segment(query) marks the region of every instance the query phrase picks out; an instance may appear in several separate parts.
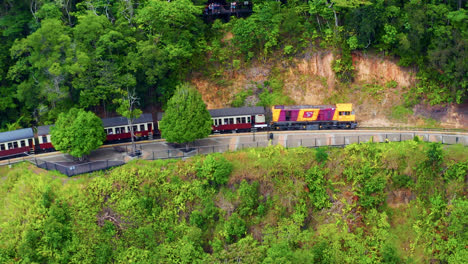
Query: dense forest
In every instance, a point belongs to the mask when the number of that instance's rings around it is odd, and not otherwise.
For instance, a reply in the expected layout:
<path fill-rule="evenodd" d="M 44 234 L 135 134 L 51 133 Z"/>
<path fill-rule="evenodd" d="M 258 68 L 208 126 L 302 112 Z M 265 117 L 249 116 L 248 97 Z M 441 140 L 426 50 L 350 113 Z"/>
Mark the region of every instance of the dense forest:
<path fill-rule="evenodd" d="M 74 106 L 101 113 L 116 112 L 114 101 L 122 96 L 122 91 L 134 89 L 141 100 L 141 109 L 149 105 L 163 107 L 178 84 L 188 80 L 195 71 L 215 79 L 221 77 L 223 71 L 235 69 L 254 60 L 267 61 L 273 58 L 286 59 L 300 54 L 310 48 L 332 50 L 336 57 L 332 68 L 341 82 L 346 83 L 353 79 L 352 51 L 379 52 L 398 59 L 400 65 L 417 67 L 419 84 L 411 89 L 412 97 L 416 102 L 424 100 L 433 104 L 464 102 L 468 96 L 468 17 L 465 0 L 416 0 L 406 1 L 388 0 L 292 0 L 286 1 L 252 0 L 252 15 L 243 18 L 215 19 L 202 15 L 208 1 L 192 0 L 3 0 L 0 6 L 0 129 L 8 129 L 53 123 L 59 114 Z M 228 34 L 232 36 L 228 41 L 224 38 Z"/>
<path fill-rule="evenodd" d="M 352 144 L 343 148 L 300 148 L 288 149 L 277 146 L 198 156 L 185 160 L 134 161 L 113 170 L 72 178 L 35 168 L 27 163 L 19 164 L 11 169 L 1 166 L 0 203 L 0 262 L 5 263 L 399 263 L 465 263 L 468 258 L 468 210 L 467 187 L 468 163 L 467 148 L 460 145 L 444 146 L 437 143 L 424 143 L 416 139 L 404 142 Z"/>

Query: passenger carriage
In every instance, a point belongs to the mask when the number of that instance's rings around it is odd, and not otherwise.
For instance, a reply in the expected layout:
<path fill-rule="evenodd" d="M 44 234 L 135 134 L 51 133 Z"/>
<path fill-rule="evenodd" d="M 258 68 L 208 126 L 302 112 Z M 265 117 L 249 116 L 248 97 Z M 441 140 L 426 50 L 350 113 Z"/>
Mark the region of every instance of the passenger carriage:
<path fill-rule="evenodd" d="M 265 111 L 263 107 L 242 107 L 238 108 L 232 108 L 214 109 L 208 110 L 212 118 L 213 122 L 212 128 L 214 132 L 231 132 L 252 131 L 252 129 L 259 130 L 266 128 L 267 126 L 265 118 Z"/>
<path fill-rule="evenodd" d="M 23 153 L 29 153 L 34 147 L 34 134 L 32 128 L 24 128 L 26 129 L 21 129 L 13 131 L 4 132 L 0 133 L 0 157 L 7 157 L 17 155 Z"/>
<path fill-rule="evenodd" d="M 106 140 L 111 141 L 122 140 L 131 138 L 130 126 L 129 126 L 127 118 L 123 117 L 113 117 L 111 118 L 106 118 L 102 119 L 104 128 L 106 133 Z M 133 126 L 134 134 L 136 138 L 145 138 L 152 137 L 154 128 L 153 119 L 151 113 L 143 113 L 139 118 L 135 119 L 132 125 Z"/>
<path fill-rule="evenodd" d="M 44 126 L 39 126 L 37 129 L 37 140 L 39 148 L 39 150 L 44 151 L 49 151 L 54 150 L 54 148 L 51 141 L 50 128 L 53 125 L 46 125 Z"/>

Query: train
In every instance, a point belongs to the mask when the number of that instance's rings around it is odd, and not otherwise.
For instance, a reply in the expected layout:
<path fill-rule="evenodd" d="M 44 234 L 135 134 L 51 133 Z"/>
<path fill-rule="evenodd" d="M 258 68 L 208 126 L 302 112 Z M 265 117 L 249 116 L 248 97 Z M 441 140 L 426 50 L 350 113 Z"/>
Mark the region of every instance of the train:
<path fill-rule="evenodd" d="M 280 105 L 272 106 L 271 109 L 262 107 L 245 107 L 214 109 L 209 110 L 213 122 L 212 127 L 213 133 L 231 133 L 270 130 L 310 130 L 333 129 L 354 129 L 358 126 L 352 104 L 348 103 L 330 105 L 304 105 L 290 106 Z M 50 126 L 38 126 L 35 134 L 32 128 L 27 128 L 0 133 L 0 158 L 8 158 L 24 154 L 50 151 L 54 150 L 50 135 Z M 106 139 L 105 144 L 129 140 L 131 136 L 128 121 L 125 117 L 102 118 Z M 151 113 L 144 113 L 132 123 L 136 139 L 152 139 L 159 136 L 158 124 L 164 114 L 158 111 L 156 124 Z"/>

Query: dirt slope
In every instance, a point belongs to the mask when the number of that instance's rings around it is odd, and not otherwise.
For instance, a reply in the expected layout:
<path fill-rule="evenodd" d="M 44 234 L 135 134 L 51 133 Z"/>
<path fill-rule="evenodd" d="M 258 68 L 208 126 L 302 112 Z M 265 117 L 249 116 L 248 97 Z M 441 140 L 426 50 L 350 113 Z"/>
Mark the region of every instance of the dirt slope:
<path fill-rule="evenodd" d="M 274 78 L 282 80 L 283 84 L 283 93 L 288 96 L 297 104 L 323 104 L 343 102 L 349 102 L 353 103 L 361 125 L 374 127 L 391 126 L 409 126 L 459 128 L 468 129 L 468 104 L 460 105 L 436 106 L 416 105 L 412 110 L 403 108 L 403 95 L 416 84 L 416 70 L 411 68 L 404 68 L 397 65 L 397 61 L 380 55 L 357 53 L 353 53 L 353 62 L 355 69 L 355 77 L 353 83 L 345 85 L 339 83 L 332 69 L 333 53 L 329 51 L 310 51 L 300 57 L 271 61 L 267 63 L 253 62 L 237 71 L 231 70 L 225 71 L 221 82 L 217 79 L 208 79 L 196 74 L 192 77 L 192 82 L 202 94 L 203 98 L 210 109 L 215 108 L 229 107 L 235 95 L 244 90 L 252 90 L 256 91 L 257 87 Z M 246 100 L 245 105 L 255 104 L 256 100 Z M 398 112 L 397 109 L 403 109 L 403 114 Z"/>

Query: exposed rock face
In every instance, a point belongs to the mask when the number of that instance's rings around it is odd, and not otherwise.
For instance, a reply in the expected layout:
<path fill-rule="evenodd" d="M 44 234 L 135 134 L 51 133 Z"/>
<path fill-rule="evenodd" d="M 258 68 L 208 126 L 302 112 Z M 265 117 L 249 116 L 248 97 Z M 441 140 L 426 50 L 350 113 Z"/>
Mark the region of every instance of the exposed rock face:
<path fill-rule="evenodd" d="M 406 88 L 416 85 L 416 69 L 397 66 L 397 62 L 389 58 L 376 55 L 371 55 L 358 52 L 353 53 L 353 64 L 355 68 L 355 75 L 354 82 L 347 88 L 340 86 L 332 67 L 334 56 L 331 51 L 315 51 L 306 53 L 302 57 L 287 61 L 280 61 L 275 64 L 268 64 L 257 62 L 246 68 L 236 71 L 226 71 L 222 79 L 229 80 L 220 85 L 206 79 L 194 77 L 192 82 L 200 92 L 209 109 L 229 107 L 235 95 L 244 90 L 253 90 L 255 94 L 258 90 L 255 86 L 260 85 L 272 78 L 278 78 L 278 68 L 284 84 L 284 93 L 294 100 L 296 104 L 307 104 L 312 105 L 324 104 L 334 93 L 341 96 L 343 89 L 354 89 L 353 87 L 363 87 L 368 84 L 381 86 L 383 91 L 367 91 L 367 95 L 359 89 L 354 92 L 348 90 L 348 96 L 339 97 L 336 100 L 344 100 L 354 103 L 356 111 L 359 112 L 359 122 L 365 126 L 395 126 L 388 118 L 393 106 L 401 105 L 402 95 Z M 437 120 L 444 126 L 454 128 L 468 128 L 468 104 L 459 106 L 433 107 L 418 105 L 413 110 L 415 115 Z M 387 86 L 391 81 L 395 82 L 391 87 Z M 256 100 L 245 100 L 250 103 Z M 373 97 L 378 99 L 372 102 Z M 405 124 L 395 124 L 400 126 Z"/>
<path fill-rule="evenodd" d="M 415 84 L 415 73 L 413 69 L 406 69 L 399 66 L 393 61 L 375 56 L 370 56 L 365 54 L 359 53 L 353 53 L 353 63 L 355 67 L 356 71 L 356 75 L 355 82 L 369 82 L 370 80 L 374 80 L 381 84 L 384 84 L 391 81 L 396 81 L 398 85 L 403 87 L 407 87 L 411 86 Z"/>

